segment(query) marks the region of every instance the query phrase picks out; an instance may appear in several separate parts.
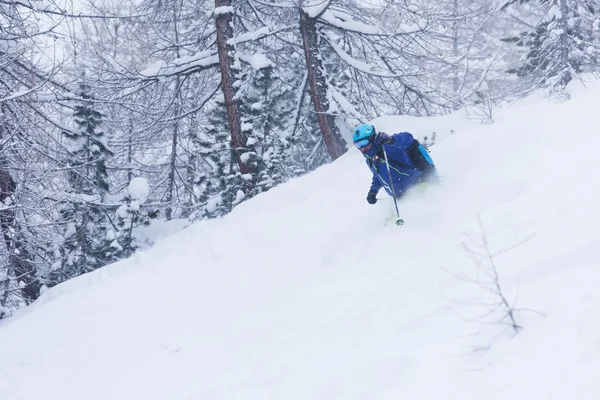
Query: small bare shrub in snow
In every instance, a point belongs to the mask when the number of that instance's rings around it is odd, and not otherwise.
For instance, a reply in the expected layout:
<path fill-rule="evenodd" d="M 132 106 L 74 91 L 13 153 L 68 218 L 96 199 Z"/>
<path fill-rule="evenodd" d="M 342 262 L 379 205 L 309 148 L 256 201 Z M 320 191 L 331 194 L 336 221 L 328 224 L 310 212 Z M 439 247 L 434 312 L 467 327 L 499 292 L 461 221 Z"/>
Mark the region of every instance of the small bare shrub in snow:
<path fill-rule="evenodd" d="M 445 269 L 448 273 L 462 281 L 475 285 L 482 290 L 483 295 L 478 296 L 477 301 L 468 304 L 481 310 L 475 317 L 467 318 L 471 321 L 487 325 L 496 325 L 509 328 L 516 336 L 523 328 L 518 317 L 522 309 L 516 307 L 516 300 L 510 299 L 505 289 L 502 285 L 497 262 L 497 257 L 501 254 L 514 249 L 529 240 L 529 238 L 508 248 L 497 251 L 492 251 L 481 219 L 477 217 L 480 230 L 477 240 L 467 235 L 467 240 L 461 246 L 475 266 L 475 270 L 471 273 Z"/>
<path fill-rule="evenodd" d="M 491 97 L 488 92 L 481 92 L 477 91 L 476 94 L 478 98 L 473 107 L 466 110 L 467 116 L 471 119 L 483 124 L 490 124 L 494 123 L 494 103 Z"/>

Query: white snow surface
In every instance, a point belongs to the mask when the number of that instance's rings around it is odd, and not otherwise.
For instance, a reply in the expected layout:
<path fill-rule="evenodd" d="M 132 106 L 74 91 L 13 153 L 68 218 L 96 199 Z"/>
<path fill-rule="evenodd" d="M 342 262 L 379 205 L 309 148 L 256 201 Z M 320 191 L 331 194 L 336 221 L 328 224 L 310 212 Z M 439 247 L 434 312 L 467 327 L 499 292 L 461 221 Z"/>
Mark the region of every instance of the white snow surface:
<path fill-rule="evenodd" d="M 47 290 L 37 302 L 0 324 L 0 398 L 14 400 L 105 400 L 358 399 L 563 400 L 600 398 L 600 295 L 598 289 L 600 282 L 600 181 L 597 168 L 600 84 L 572 82 L 571 100 L 561 103 L 535 97 L 495 111 L 495 124 L 481 125 L 467 119 L 464 112 L 436 118 L 384 117 L 374 121 L 380 131 L 414 131 L 418 136 L 438 132 L 438 143 L 430 148 L 445 185 L 409 196 L 399 204 L 405 227 L 383 226 L 392 206 L 382 190 L 378 204 L 370 206 L 365 200 L 371 177 L 361 155 L 353 148 L 337 161 L 244 202 L 223 218 L 202 222 L 157 241 L 155 246 L 130 258 Z M 515 337 L 507 327 L 481 323 L 477 317 L 488 312 L 486 290 L 448 274 L 447 269 L 476 278 L 471 260 L 459 246 L 470 236 L 478 240 L 477 214 L 481 219 L 492 252 L 514 247 L 495 257 L 505 296 L 523 310 L 516 317 L 524 329 Z"/>
<path fill-rule="evenodd" d="M 135 229 L 133 233 L 137 240 L 146 243 L 154 244 L 155 242 L 180 231 L 188 227 L 190 224 L 187 219 L 175 219 L 168 221 L 160 219 L 156 219 L 148 226 L 140 226 Z"/>

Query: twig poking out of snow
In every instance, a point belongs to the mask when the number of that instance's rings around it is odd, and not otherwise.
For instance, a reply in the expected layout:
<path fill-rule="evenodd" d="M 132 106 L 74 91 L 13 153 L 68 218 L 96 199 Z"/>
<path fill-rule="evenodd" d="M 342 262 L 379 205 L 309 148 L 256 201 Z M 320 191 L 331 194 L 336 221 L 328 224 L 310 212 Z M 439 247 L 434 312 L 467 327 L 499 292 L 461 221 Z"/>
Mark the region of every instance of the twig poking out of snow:
<path fill-rule="evenodd" d="M 483 224 L 478 215 L 478 223 L 480 230 L 478 241 L 469 238 L 468 242 L 463 243 L 462 247 L 477 268 L 473 276 L 469 274 L 445 269 L 448 273 L 462 281 L 476 285 L 489 295 L 488 299 L 478 301 L 477 305 L 484 308 L 483 312 L 472 320 L 479 323 L 509 327 L 516 336 L 523 328 L 518 319 L 519 313 L 525 309 L 516 308 L 514 301 L 509 301 L 501 282 L 496 262 L 497 256 L 508 251 L 512 250 L 530 240 L 530 237 L 508 248 L 494 252 L 491 250 Z"/>

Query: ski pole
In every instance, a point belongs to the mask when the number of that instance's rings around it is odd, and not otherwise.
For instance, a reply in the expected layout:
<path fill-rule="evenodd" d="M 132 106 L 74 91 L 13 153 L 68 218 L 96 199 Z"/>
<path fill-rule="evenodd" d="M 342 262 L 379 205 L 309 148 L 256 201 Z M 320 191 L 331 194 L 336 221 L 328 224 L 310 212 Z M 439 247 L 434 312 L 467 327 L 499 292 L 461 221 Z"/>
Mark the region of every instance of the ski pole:
<path fill-rule="evenodd" d="M 384 146 L 382 146 L 386 164 L 390 186 L 392 193 L 396 212 L 397 216 L 397 220 L 396 223 L 399 224 L 401 220 L 399 213 L 396 197 L 392 179 L 391 172 L 388 159 L 387 153 Z"/>

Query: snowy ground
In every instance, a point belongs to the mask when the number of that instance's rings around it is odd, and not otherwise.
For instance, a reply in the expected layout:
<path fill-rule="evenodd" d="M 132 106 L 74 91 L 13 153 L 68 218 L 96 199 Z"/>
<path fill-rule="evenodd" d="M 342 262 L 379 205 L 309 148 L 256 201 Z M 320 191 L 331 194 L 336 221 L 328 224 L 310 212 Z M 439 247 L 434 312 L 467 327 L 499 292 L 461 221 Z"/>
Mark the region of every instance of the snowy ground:
<path fill-rule="evenodd" d="M 430 119 L 391 117 L 375 121 L 382 131 L 409 130 L 420 136 L 436 129 L 440 139 L 431 152 L 446 185 L 405 199 L 399 207 L 408 224 L 401 228 L 383 226 L 392 203 L 380 193 L 381 202 L 371 207 L 364 201 L 371 179 L 360 154 L 354 149 L 338 161 L 242 204 L 225 218 L 197 224 L 162 239 L 150 249 L 124 261 L 63 284 L 45 293 L 40 301 L 0 325 L 0 400 L 90 400 L 347 399 L 511 399 L 600 399 L 600 231 L 600 181 L 597 168 L 600 85 L 572 86 L 573 99 L 563 104 L 534 98 L 496 112 L 494 125 L 477 125 L 460 114 Z M 492 252 L 516 246 L 494 258 L 506 298 L 522 310 L 516 320 L 525 328 L 515 337 L 507 327 L 484 322 L 498 320 L 502 314 L 488 314 L 494 295 L 456 275 L 484 279 L 460 244 L 469 238 L 480 240 L 477 215 L 481 218 Z"/>

